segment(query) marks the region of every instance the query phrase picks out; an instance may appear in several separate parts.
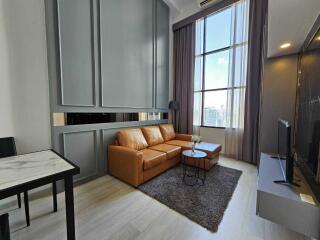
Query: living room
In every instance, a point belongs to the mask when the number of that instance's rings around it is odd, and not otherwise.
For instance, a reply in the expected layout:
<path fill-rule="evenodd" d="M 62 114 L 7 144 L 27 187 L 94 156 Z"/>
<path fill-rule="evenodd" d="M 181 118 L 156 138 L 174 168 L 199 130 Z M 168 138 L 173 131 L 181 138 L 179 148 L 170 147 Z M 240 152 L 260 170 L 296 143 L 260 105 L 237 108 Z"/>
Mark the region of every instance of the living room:
<path fill-rule="evenodd" d="M 298 1 L 286 0 L 48 0 L 0 0 L 0 113 L 0 239 L 216 239 L 320 239 L 320 104 L 319 100 L 320 38 L 320 2 L 316 0 Z"/>

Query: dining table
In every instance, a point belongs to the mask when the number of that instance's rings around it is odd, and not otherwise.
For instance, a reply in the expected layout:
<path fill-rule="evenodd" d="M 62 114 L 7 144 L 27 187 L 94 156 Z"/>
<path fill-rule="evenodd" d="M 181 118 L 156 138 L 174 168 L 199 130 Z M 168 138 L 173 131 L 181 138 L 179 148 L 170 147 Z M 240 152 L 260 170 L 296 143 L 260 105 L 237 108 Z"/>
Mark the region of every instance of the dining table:
<path fill-rule="evenodd" d="M 2 158 L 0 162 L 0 200 L 16 195 L 16 194 L 25 192 L 60 180 L 64 180 L 65 204 L 67 239 L 72 240 L 76 239 L 75 232 L 74 197 L 73 186 L 73 176 L 80 173 L 80 168 L 76 165 L 55 151 L 51 149 L 50 150 L 46 150 L 13 156 Z"/>

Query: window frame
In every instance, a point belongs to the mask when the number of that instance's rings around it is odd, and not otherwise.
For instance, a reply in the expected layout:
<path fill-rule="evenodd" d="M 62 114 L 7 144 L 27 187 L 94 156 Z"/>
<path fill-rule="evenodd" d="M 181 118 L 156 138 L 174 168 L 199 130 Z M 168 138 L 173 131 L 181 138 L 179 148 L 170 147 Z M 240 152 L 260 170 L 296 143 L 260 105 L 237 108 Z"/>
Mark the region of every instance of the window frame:
<path fill-rule="evenodd" d="M 237 89 L 241 89 L 247 87 L 245 86 L 234 86 L 234 81 L 232 82 L 232 86 L 230 87 L 221 88 L 209 89 L 205 89 L 205 82 L 206 56 L 213 55 L 213 54 L 228 50 L 233 50 L 240 46 L 247 44 L 247 41 L 239 43 L 233 44 L 229 43 L 231 44 L 229 46 L 213 50 L 206 52 L 206 36 L 207 18 L 213 15 L 208 15 L 203 17 L 203 28 L 202 53 L 195 55 L 195 60 L 198 56 L 202 58 L 202 77 L 201 81 L 202 83 L 201 90 L 195 90 L 194 93 L 201 93 L 201 120 L 200 127 L 205 128 L 226 129 L 226 126 L 215 126 L 205 125 L 204 122 L 204 105 L 205 97 L 204 97 L 206 92 L 221 91 L 226 91 L 231 90 L 233 94 L 233 92 Z M 229 6 L 213 14 L 214 15 L 229 8 L 231 8 L 231 6 Z M 232 17 L 231 22 L 232 22 L 236 23 L 236 17 Z M 230 29 L 230 34 L 232 34 L 232 29 Z M 231 101 L 231 105 L 233 105 L 233 101 Z M 231 109 L 233 109 L 233 106 L 231 106 Z M 233 98 L 234 93 L 233 95 L 232 93 L 232 98 Z M 230 54 L 229 56 L 229 61 L 230 59 Z M 229 78 L 229 74 L 228 72 L 228 76 Z M 231 63 L 234 64 L 234 62 Z M 229 63 L 230 64 L 230 60 Z M 229 66 L 230 69 L 230 65 Z"/>

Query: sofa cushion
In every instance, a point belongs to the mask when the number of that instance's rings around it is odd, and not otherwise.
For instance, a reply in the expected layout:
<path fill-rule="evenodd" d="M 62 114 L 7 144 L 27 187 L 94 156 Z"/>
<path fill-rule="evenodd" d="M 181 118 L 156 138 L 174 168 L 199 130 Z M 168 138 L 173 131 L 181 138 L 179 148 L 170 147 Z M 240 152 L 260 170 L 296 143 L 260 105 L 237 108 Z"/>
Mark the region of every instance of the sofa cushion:
<path fill-rule="evenodd" d="M 168 141 L 164 143 L 167 144 L 176 146 L 180 146 L 182 149 L 183 150 L 191 149 L 192 147 L 192 142 L 179 140 L 170 140 L 172 141 Z"/>
<path fill-rule="evenodd" d="M 143 153 L 143 157 L 142 158 L 143 162 L 143 166 L 144 170 L 147 170 L 156 166 L 160 164 L 165 161 L 166 161 L 166 154 L 162 152 L 157 151 L 149 149 L 142 149 L 144 150 L 139 151 Z"/>
<path fill-rule="evenodd" d="M 179 146 L 170 145 L 166 144 L 159 144 L 148 148 L 150 149 L 166 153 L 167 159 L 171 159 L 175 157 L 181 153 L 181 147 Z"/>
<path fill-rule="evenodd" d="M 138 129 L 126 129 L 122 130 L 117 133 L 117 139 L 119 143 L 120 146 L 122 146 L 137 150 L 139 151 L 148 147 L 148 145 L 145 139 L 141 130 L 141 129 L 136 128 Z"/>
<path fill-rule="evenodd" d="M 160 131 L 159 126 L 147 126 L 142 128 L 142 131 L 147 142 L 149 146 L 152 146 L 163 143 L 164 141 L 164 140 Z"/>
<path fill-rule="evenodd" d="M 159 127 L 162 135 L 165 141 L 169 141 L 175 139 L 175 132 L 172 124 L 161 124 Z"/>

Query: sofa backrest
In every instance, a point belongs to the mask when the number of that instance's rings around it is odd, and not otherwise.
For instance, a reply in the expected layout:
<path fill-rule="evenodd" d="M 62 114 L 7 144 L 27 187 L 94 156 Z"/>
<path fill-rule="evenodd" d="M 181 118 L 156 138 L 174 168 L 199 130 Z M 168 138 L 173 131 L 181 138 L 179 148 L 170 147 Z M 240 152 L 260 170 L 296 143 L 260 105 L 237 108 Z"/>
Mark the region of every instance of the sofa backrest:
<path fill-rule="evenodd" d="M 124 129 L 118 132 L 117 135 L 117 140 L 120 146 L 122 146 L 137 150 L 139 151 L 140 150 L 147 148 L 148 146 L 147 142 L 140 128 L 133 128 L 131 129 Z"/>
<path fill-rule="evenodd" d="M 145 126 L 147 127 L 143 127 L 142 130 L 144 136 L 149 146 L 153 146 L 159 144 L 164 143 L 164 140 L 159 128 L 159 126 Z"/>
<path fill-rule="evenodd" d="M 174 128 L 172 124 L 163 124 L 159 125 L 160 130 L 163 137 L 165 141 L 169 141 L 175 139 L 175 133 Z"/>

